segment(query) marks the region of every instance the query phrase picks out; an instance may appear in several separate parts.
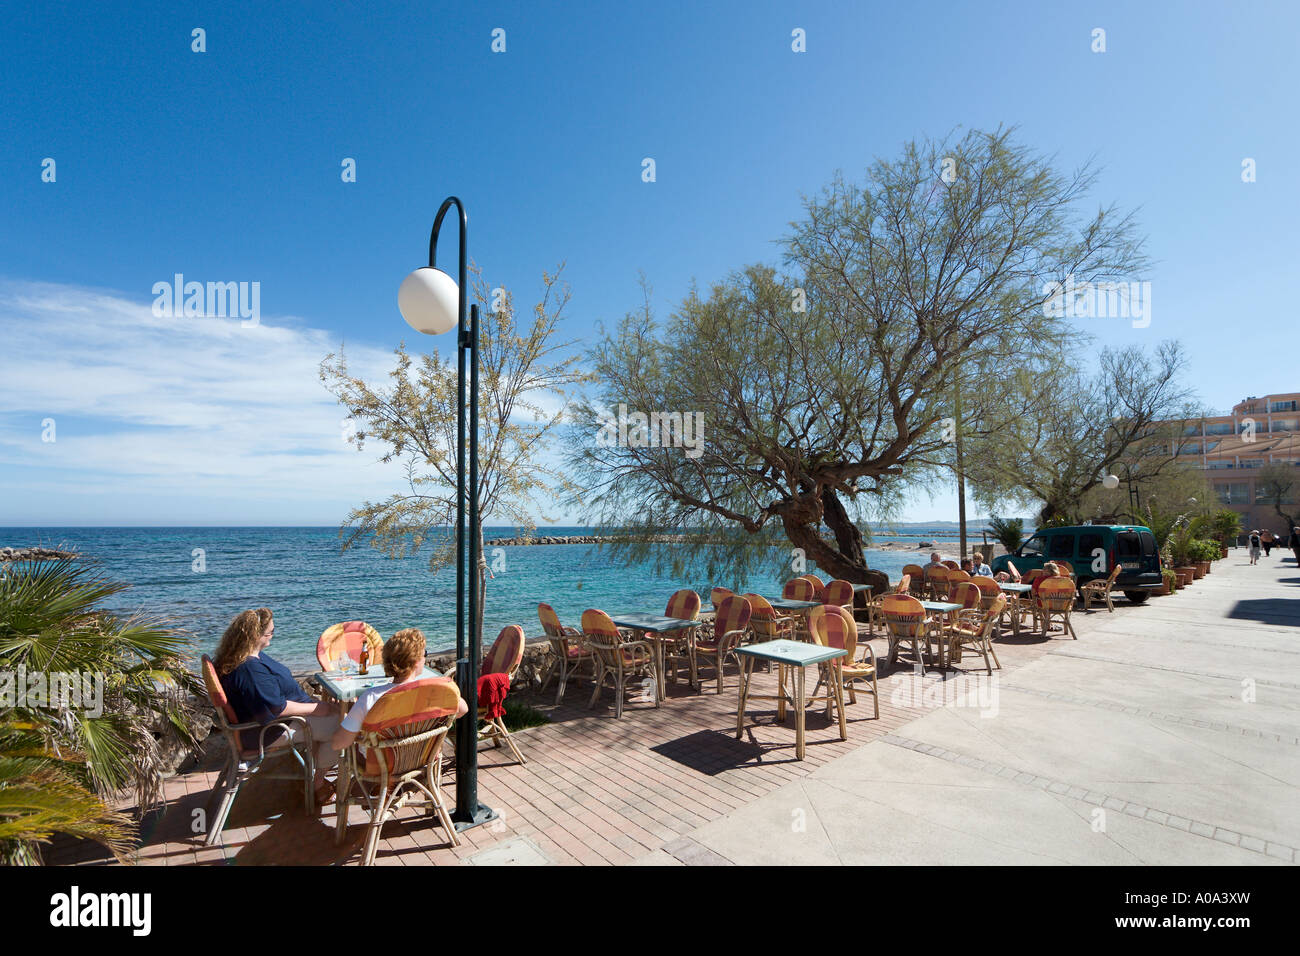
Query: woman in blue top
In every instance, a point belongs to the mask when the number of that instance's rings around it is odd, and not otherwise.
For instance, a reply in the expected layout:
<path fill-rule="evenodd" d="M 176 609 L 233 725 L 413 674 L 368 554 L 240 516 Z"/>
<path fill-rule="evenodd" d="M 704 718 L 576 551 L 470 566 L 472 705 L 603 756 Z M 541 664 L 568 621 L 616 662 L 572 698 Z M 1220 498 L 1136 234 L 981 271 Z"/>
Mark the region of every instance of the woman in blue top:
<path fill-rule="evenodd" d="M 223 687 L 239 721 L 266 724 L 279 718 L 294 716 L 304 717 L 310 724 L 315 748 L 315 790 L 317 805 L 325 805 L 333 801 L 334 785 L 325 778 L 337 761 L 337 754 L 329 745 L 341 719 L 334 704 L 316 701 L 303 691 L 287 668 L 264 652 L 271 642 L 274 630 L 272 611 L 266 608 L 240 612 L 224 633 L 213 662 Z M 280 730 L 266 736 L 267 744 L 287 745 L 296 736 L 292 728 L 286 738 Z M 260 730 L 242 731 L 242 745 L 257 749 Z"/>

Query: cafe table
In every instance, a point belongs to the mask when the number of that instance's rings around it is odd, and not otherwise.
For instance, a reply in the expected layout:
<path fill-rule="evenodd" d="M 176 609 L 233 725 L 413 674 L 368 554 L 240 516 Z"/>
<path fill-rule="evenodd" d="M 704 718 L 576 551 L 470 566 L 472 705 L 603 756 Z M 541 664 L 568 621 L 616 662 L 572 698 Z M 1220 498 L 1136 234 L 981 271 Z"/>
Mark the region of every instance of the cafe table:
<path fill-rule="evenodd" d="M 828 693 L 833 694 L 838 718 L 840 740 L 847 740 L 847 734 L 841 666 L 847 653 L 845 649 L 780 638 L 774 641 L 738 647 L 735 651 L 741 660 L 736 737 L 742 739 L 746 704 L 752 700 L 777 700 L 777 720 L 784 722 L 787 702 L 794 707 L 796 724 L 796 760 L 805 759 L 805 742 L 806 670 L 808 666 L 830 663 L 834 671 L 829 681 Z M 778 695 L 758 695 L 750 692 L 753 665 L 760 659 L 778 664 Z M 785 692 L 787 670 L 793 670 L 793 698 Z"/>
<path fill-rule="evenodd" d="M 807 626 L 807 615 L 813 608 L 822 606 L 822 602 L 782 598 L 767 598 L 768 602 L 774 609 L 794 612 L 800 616 L 803 620 L 801 629 L 797 628 L 795 633 L 801 633 L 811 639 Z"/>
<path fill-rule="evenodd" d="M 339 703 L 341 716 L 345 716 L 352 703 L 356 701 L 364 692 L 374 687 L 391 682 L 392 678 L 384 673 L 381 665 L 371 665 L 366 676 L 359 675 L 354 669 L 348 672 L 338 670 L 319 672 L 315 675 L 315 683 L 322 688 L 327 695 Z M 425 666 L 418 679 L 443 677 L 440 671 Z"/>
<path fill-rule="evenodd" d="M 679 638 L 678 632 L 687 631 L 687 640 L 693 639 L 693 631 L 702 623 L 697 620 L 678 619 L 656 614 L 637 612 L 629 612 L 618 615 L 611 615 L 611 620 L 616 626 L 628 628 L 641 633 L 651 645 L 655 660 L 657 680 L 657 692 L 661 701 L 666 699 L 666 682 L 664 645 Z"/>
<path fill-rule="evenodd" d="M 1010 611 L 1012 616 L 1013 634 L 1019 637 L 1021 612 L 1020 603 L 1023 596 L 1032 592 L 1032 585 L 1008 582 L 1001 582 L 999 588 L 1011 596 L 1011 604 Z"/>
<path fill-rule="evenodd" d="M 959 603 L 936 601 L 921 601 L 920 603 L 927 613 L 939 617 L 962 609 L 963 605 Z M 945 628 L 940 623 L 939 648 L 939 666 L 944 668 L 946 655 L 946 636 L 943 632 Z M 929 651 L 929 633 L 927 629 L 927 651 Z M 933 654 L 930 660 L 933 664 Z"/>

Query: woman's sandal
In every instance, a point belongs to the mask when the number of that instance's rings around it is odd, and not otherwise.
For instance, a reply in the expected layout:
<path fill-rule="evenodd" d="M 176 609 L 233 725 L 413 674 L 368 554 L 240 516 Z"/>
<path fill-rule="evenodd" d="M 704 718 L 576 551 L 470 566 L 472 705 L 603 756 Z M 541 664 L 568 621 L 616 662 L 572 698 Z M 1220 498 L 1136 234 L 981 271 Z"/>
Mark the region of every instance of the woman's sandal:
<path fill-rule="evenodd" d="M 336 800 L 336 782 L 327 780 L 317 787 L 314 793 L 315 802 L 318 808 L 322 808 L 331 804 Z"/>

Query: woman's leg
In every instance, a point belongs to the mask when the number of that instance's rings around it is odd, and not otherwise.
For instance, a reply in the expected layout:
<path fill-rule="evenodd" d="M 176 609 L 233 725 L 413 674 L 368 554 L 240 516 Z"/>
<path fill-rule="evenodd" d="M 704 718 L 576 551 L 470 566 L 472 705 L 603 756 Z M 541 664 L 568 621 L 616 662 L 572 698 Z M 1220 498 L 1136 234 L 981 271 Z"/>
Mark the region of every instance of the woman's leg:
<path fill-rule="evenodd" d="M 315 748 L 315 782 L 317 786 L 324 782 L 328 771 L 333 769 L 338 761 L 338 752 L 332 749 L 330 742 L 333 735 L 340 728 L 341 716 L 334 714 L 327 716 L 312 716 L 307 718 L 310 724 Z"/>

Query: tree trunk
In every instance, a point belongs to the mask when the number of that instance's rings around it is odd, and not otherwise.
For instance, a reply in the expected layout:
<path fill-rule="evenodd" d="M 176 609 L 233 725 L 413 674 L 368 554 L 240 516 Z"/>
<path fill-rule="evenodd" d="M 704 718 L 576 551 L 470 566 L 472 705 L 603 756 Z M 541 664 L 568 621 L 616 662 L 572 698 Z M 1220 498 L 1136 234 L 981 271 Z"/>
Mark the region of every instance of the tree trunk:
<path fill-rule="evenodd" d="M 870 584 L 874 595 L 884 594 L 889 588 L 890 584 L 887 574 L 867 567 L 863 553 L 861 532 L 850 521 L 840 502 L 835 498 L 833 508 L 826 509 L 825 520 L 836 535 L 838 547 L 834 548 L 817 532 L 817 521 L 799 520 L 804 516 L 783 514 L 783 526 L 789 540 L 821 568 L 836 577 L 854 583 Z"/>

